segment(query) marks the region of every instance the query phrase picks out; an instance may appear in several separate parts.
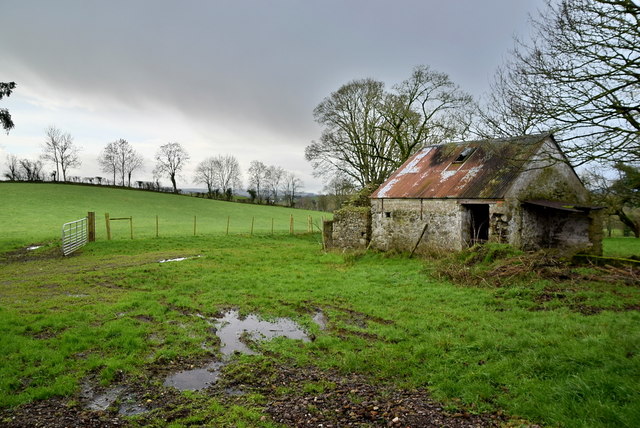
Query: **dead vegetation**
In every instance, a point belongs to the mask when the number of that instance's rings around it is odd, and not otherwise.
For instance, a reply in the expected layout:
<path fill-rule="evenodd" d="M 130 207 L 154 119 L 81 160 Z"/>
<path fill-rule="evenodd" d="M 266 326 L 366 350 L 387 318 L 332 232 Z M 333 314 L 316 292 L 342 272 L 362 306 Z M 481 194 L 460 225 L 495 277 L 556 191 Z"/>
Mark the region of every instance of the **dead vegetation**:
<path fill-rule="evenodd" d="M 595 263 L 584 257 L 577 258 L 550 251 L 522 252 L 505 245 L 489 244 L 481 246 L 476 246 L 456 254 L 430 256 L 430 274 L 438 278 L 452 281 L 458 285 L 503 290 L 519 288 L 524 292 L 518 294 L 521 299 L 531 299 L 528 303 L 531 310 L 548 310 L 562 307 L 587 315 L 598 314 L 604 310 L 621 311 L 639 310 L 638 295 L 640 291 L 640 267 L 636 264 L 625 265 L 612 259 L 610 263 L 604 263 L 602 257 Z M 502 296 L 508 292 L 496 291 L 496 296 Z"/>
<path fill-rule="evenodd" d="M 587 281 L 621 282 L 631 285 L 640 285 L 640 269 L 636 266 L 615 266 L 611 264 L 599 264 L 591 263 L 587 260 L 578 262 L 573 258 L 564 257 L 559 253 L 550 251 L 522 252 L 505 245 L 484 245 L 473 247 L 458 254 L 440 257 L 434 260 L 436 267 L 433 273 L 440 278 L 445 278 L 463 285 L 499 287 L 509 286 L 517 283 L 537 281 L 542 279 L 577 283 Z"/>

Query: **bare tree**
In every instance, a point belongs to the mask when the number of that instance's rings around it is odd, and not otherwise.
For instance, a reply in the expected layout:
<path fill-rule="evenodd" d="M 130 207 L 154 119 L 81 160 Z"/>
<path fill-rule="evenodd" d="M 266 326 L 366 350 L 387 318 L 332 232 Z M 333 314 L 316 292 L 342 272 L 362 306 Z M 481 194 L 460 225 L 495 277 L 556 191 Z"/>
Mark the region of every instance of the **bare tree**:
<path fill-rule="evenodd" d="M 8 109 L 2 108 L 0 110 L 0 123 L 5 131 L 8 133 L 14 126 L 10 113 Z M 9 97 L 16 86 L 15 82 L 0 82 L 0 101 L 4 96 Z"/>
<path fill-rule="evenodd" d="M 21 181 L 22 177 L 20 170 L 20 165 L 19 160 L 16 156 L 12 154 L 8 154 L 6 158 L 7 164 L 7 169 L 5 173 L 4 172 L 4 177 L 11 181 Z"/>
<path fill-rule="evenodd" d="M 259 204 L 263 199 L 265 186 L 267 188 L 265 181 L 265 175 L 267 170 L 267 166 L 261 162 L 255 160 L 250 163 L 248 171 L 248 178 L 250 190 L 254 190 Z"/>
<path fill-rule="evenodd" d="M 326 185 L 323 190 L 327 193 L 326 204 L 332 206 L 331 210 L 340 209 L 350 196 L 352 196 L 357 190 L 356 185 L 346 176 L 338 174 L 333 177 Z"/>
<path fill-rule="evenodd" d="M 214 158 L 216 166 L 215 173 L 217 183 L 222 191 L 226 196 L 226 200 L 230 200 L 233 194 L 233 191 L 241 186 L 241 173 L 239 164 L 236 158 L 230 155 L 223 156 L 221 155 Z"/>
<path fill-rule="evenodd" d="M 512 69 L 512 65 L 508 64 L 498 69 L 491 84 L 491 91 L 485 98 L 482 106 L 478 111 L 478 121 L 473 124 L 472 132 L 482 138 L 491 138 L 500 137 L 504 138 L 535 133 L 548 132 L 542 116 L 543 107 L 539 104 L 543 101 L 538 97 L 520 93 L 525 85 L 521 81 L 521 76 Z"/>
<path fill-rule="evenodd" d="M 201 183 L 206 185 L 208 190 L 208 195 L 210 198 L 213 196 L 213 192 L 215 184 L 215 178 L 216 162 L 213 157 L 209 157 L 200 162 L 197 166 L 195 170 L 195 174 L 193 179 L 194 183 Z"/>
<path fill-rule="evenodd" d="M 116 183 L 116 175 L 120 175 L 120 184 L 123 185 L 131 186 L 131 178 L 133 171 L 139 169 L 143 166 L 144 160 L 142 156 L 133 148 L 129 142 L 123 139 L 119 139 L 107 144 L 101 153 L 98 159 L 102 171 L 113 175 L 114 186 Z"/>
<path fill-rule="evenodd" d="M 457 139 L 463 139 L 469 129 L 471 113 L 474 104 L 472 96 L 461 91 L 450 79 L 447 74 L 434 71 L 427 66 L 414 67 L 411 77 L 393 88 L 394 92 L 386 95 L 385 103 L 381 108 L 384 119 L 383 130 L 388 134 L 397 150 L 397 158 L 390 159 L 394 164 L 394 168 L 399 166 L 419 148 L 425 145 L 440 143 Z"/>
<path fill-rule="evenodd" d="M 318 141 L 313 141 L 305 150 L 305 158 L 311 162 L 316 174 L 320 176 L 332 175 L 337 171 L 341 171 L 363 186 L 372 182 L 381 182 L 392 172 L 394 163 L 388 160 L 397 158 L 390 136 L 382 127 L 384 119 L 380 110 L 385 98 L 383 83 L 372 79 L 350 81 L 322 101 L 314 110 L 314 119 L 325 127 Z"/>
<path fill-rule="evenodd" d="M 116 176 L 118 172 L 119 159 L 118 152 L 118 146 L 117 141 L 107 144 L 102 151 L 98 158 L 98 162 L 101 168 L 101 171 L 107 173 L 112 174 L 114 186 L 116 182 Z"/>
<path fill-rule="evenodd" d="M 504 94 L 497 95 L 504 110 L 494 109 L 493 128 L 502 118 L 531 127 L 553 129 L 562 139 L 561 143 L 575 165 L 596 160 L 619 162 L 636 162 L 640 159 L 640 5 L 636 0 L 546 0 L 546 8 L 532 22 L 535 31 L 531 43 L 517 42 L 513 55 L 498 81 L 499 89 L 504 89 Z"/>
<path fill-rule="evenodd" d="M 306 147 L 305 154 L 307 160 L 311 162 L 316 174 L 331 178 L 337 173 L 348 177 L 360 186 L 384 181 L 393 171 L 419 148 L 426 144 L 439 143 L 465 137 L 469 130 L 474 104 L 471 96 L 461 91 L 446 74 L 437 72 L 426 66 L 419 66 L 414 69 L 410 78 L 393 87 L 391 92 L 385 92 L 383 83 L 372 79 L 355 80 L 343 86 L 320 103 L 314 110 L 314 119 L 325 128 L 319 140 Z"/>
<path fill-rule="evenodd" d="M 78 167 L 82 164 L 79 159 L 79 148 L 74 144 L 72 136 L 68 133 L 64 133 L 55 127 L 51 125 L 46 131 L 46 139 L 43 148 L 42 158 L 53 163 L 56 169 L 55 179 L 58 180 L 60 176 L 61 171 L 63 180 L 66 181 L 67 171 L 71 168 Z"/>
<path fill-rule="evenodd" d="M 183 168 L 190 158 L 188 154 L 185 150 L 179 143 L 173 142 L 161 146 L 155 156 L 156 164 L 154 171 L 154 176 L 168 175 L 172 184 L 174 193 L 178 193 L 176 182 L 176 176 Z"/>
<path fill-rule="evenodd" d="M 302 189 L 304 185 L 302 181 L 295 173 L 291 172 L 286 172 L 284 178 L 284 197 L 286 204 L 290 207 L 294 207 L 296 202 L 296 198 Z"/>
<path fill-rule="evenodd" d="M 32 161 L 26 158 L 18 160 L 22 171 L 22 177 L 27 181 L 42 181 L 44 178 L 43 169 L 43 165 L 41 161 Z"/>
<path fill-rule="evenodd" d="M 125 170 L 127 177 L 127 186 L 131 188 L 131 179 L 133 172 L 139 170 L 143 169 L 144 165 L 144 159 L 142 155 L 132 149 L 127 159 L 125 166 Z"/>
<path fill-rule="evenodd" d="M 273 204 L 277 203 L 279 199 L 279 193 L 286 173 L 284 169 L 280 167 L 276 166 L 269 166 L 265 173 L 265 183 L 268 190 L 267 197 L 269 203 L 269 201 Z"/>

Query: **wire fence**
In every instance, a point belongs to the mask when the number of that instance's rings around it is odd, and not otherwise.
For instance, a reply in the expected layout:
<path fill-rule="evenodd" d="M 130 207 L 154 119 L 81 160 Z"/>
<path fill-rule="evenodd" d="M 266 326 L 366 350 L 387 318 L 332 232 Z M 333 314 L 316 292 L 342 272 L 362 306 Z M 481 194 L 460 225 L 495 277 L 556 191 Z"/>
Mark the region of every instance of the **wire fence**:
<path fill-rule="evenodd" d="M 258 216 L 238 218 L 231 216 L 213 218 L 202 216 L 186 216 L 180 219 L 174 217 L 164 218 L 160 215 L 139 217 L 127 216 L 112 217 L 109 213 L 105 213 L 105 225 L 106 239 L 131 239 L 147 237 L 178 236 L 216 234 L 268 235 L 283 234 L 295 234 L 321 232 L 325 216 L 297 216 L 291 215 L 287 217 L 258 217 Z"/>

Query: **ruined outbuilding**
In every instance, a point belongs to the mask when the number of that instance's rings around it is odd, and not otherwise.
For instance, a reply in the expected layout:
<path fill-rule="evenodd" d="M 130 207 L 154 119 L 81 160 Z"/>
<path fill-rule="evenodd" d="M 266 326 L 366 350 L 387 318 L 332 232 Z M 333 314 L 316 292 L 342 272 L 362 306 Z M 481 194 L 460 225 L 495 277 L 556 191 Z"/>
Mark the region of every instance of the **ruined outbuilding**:
<path fill-rule="evenodd" d="M 352 232 L 360 245 L 380 250 L 414 251 L 443 250 L 460 250 L 477 243 L 492 242 L 506 243 L 525 250 L 556 248 L 577 252 L 601 253 L 602 226 L 598 208 L 590 206 L 588 192 L 566 159 L 552 135 L 544 134 L 506 139 L 499 139 L 443 144 L 424 147 L 412 156 L 370 196 L 370 229 Z M 333 237 L 334 245 L 345 240 L 336 233 L 349 228 L 349 224 L 339 225 L 334 222 Z"/>

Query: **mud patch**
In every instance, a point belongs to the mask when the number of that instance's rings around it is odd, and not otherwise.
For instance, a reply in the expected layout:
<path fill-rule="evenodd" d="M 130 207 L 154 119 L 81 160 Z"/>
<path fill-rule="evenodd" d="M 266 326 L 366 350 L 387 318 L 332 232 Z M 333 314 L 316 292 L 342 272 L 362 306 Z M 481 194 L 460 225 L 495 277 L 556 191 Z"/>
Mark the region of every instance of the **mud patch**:
<path fill-rule="evenodd" d="M 373 384 L 366 377 L 356 374 L 344 375 L 334 371 L 324 371 L 314 367 L 297 368 L 293 366 L 278 365 L 271 367 L 269 373 L 242 379 L 245 388 L 269 397 L 264 410 L 275 422 L 290 426 L 301 427 L 378 426 L 419 427 L 432 426 L 461 427 L 496 427 L 504 425 L 508 420 L 500 412 L 493 414 L 478 414 L 471 409 L 460 408 L 446 411 L 443 404 L 433 400 L 426 389 L 400 389 L 390 384 Z M 278 394 L 274 386 L 286 386 L 286 393 Z"/>

